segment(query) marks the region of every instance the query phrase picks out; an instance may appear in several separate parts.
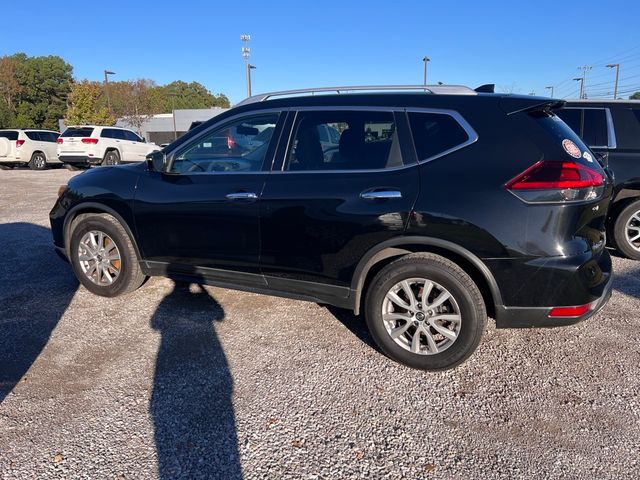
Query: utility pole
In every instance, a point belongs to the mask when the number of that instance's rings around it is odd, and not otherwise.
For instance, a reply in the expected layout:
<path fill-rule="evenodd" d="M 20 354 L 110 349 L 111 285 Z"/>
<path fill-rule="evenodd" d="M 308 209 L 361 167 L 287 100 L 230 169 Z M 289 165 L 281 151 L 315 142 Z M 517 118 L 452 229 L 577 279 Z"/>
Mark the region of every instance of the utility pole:
<path fill-rule="evenodd" d="M 554 86 L 547 86 L 544 88 L 550 90 L 550 95 L 553 99 L 554 93 Z"/>
<path fill-rule="evenodd" d="M 614 90 L 614 99 L 617 99 L 619 76 L 620 64 L 609 64 L 605 67 L 612 68 L 616 67 L 616 74 Z"/>
<path fill-rule="evenodd" d="M 424 83 L 423 83 L 426 87 L 427 83 L 427 73 L 428 63 L 430 60 L 430 58 L 426 56 L 422 59 L 424 63 Z"/>
<path fill-rule="evenodd" d="M 108 84 L 108 75 L 113 75 L 116 73 L 105 69 L 104 72 L 104 80 L 106 99 L 107 97 L 108 108 L 110 115 L 112 114 L 112 110 L 110 100 Z"/>
<path fill-rule="evenodd" d="M 242 51 L 242 56 L 245 61 L 246 74 L 247 90 L 247 96 L 250 97 L 251 95 L 251 70 L 257 68 L 249 63 L 250 53 L 250 49 L 248 44 L 251 39 L 250 34 L 243 34 L 239 37 L 243 43 Z"/>
<path fill-rule="evenodd" d="M 585 100 L 586 96 L 586 72 L 592 69 L 592 67 L 587 65 L 583 65 L 583 66 L 577 68 L 582 71 L 581 94 L 580 98 Z"/>

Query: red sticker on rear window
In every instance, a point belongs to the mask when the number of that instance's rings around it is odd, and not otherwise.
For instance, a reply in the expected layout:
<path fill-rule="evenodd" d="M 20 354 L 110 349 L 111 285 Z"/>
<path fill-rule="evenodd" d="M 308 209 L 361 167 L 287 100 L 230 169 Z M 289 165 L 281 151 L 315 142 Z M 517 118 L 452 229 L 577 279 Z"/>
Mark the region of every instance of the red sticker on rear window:
<path fill-rule="evenodd" d="M 581 151 L 574 142 L 568 139 L 564 139 L 562 142 L 562 145 L 565 151 L 571 156 L 575 158 L 581 158 L 582 154 Z"/>

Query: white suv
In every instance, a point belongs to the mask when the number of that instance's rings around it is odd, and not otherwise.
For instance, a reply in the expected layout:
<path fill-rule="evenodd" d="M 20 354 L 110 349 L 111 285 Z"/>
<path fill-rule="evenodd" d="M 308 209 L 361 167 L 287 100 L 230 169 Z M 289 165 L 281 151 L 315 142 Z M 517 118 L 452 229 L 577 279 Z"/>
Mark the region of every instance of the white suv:
<path fill-rule="evenodd" d="M 72 167 L 102 164 L 103 165 L 114 165 L 124 162 L 130 162 L 143 161 L 148 154 L 154 151 L 161 150 L 159 146 L 153 143 L 148 143 L 132 131 L 118 127 L 108 126 L 70 126 L 58 138 L 57 156 L 60 161 Z"/>
<path fill-rule="evenodd" d="M 56 152 L 56 144 L 59 134 L 58 132 L 38 129 L 4 129 L 0 131 L 0 164 L 11 167 L 18 165 L 23 165 L 27 164 L 31 169 L 38 170 L 42 170 L 46 168 L 49 163 L 59 163 Z"/>

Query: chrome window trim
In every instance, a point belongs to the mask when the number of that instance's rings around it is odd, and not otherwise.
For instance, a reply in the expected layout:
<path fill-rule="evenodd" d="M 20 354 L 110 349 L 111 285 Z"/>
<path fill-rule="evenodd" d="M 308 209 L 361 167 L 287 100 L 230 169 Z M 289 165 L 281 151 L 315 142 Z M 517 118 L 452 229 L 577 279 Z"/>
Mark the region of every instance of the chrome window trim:
<path fill-rule="evenodd" d="M 479 137 L 475 131 L 459 112 L 447 109 L 395 107 L 391 106 L 349 106 L 342 105 L 338 106 L 321 106 L 293 107 L 295 114 L 287 142 L 286 151 L 288 154 L 299 113 L 305 111 L 361 111 L 390 112 L 395 114 L 420 113 L 428 113 L 448 115 L 454 118 L 467 134 L 469 138 L 463 143 L 431 157 L 421 160 L 418 159 L 417 163 L 388 168 L 376 169 L 347 169 L 325 170 L 293 171 L 285 170 L 286 157 L 282 164 L 280 170 L 275 170 L 271 173 L 278 174 L 305 174 L 312 173 L 316 174 L 323 173 L 333 174 L 340 173 L 370 173 L 396 171 L 401 170 L 432 161 L 461 149 L 476 142 Z M 412 144 L 413 142 L 413 136 L 410 131 Z"/>
<path fill-rule="evenodd" d="M 276 113 L 280 115 L 286 114 L 291 108 L 270 108 L 266 109 L 259 109 L 249 112 L 238 113 L 220 121 L 212 125 L 197 136 L 190 142 L 170 154 L 170 160 L 164 173 L 170 175 L 184 175 L 187 173 L 179 172 L 171 172 L 170 170 L 178 154 L 185 151 L 214 130 L 220 127 L 224 126 L 241 118 L 249 118 Z M 236 175 L 257 174 L 266 174 L 271 173 L 271 168 L 268 170 L 264 170 L 264 159 L 262 170 L 253 171 L 235 172 L 188 172 L 188 175 L 227 175 L 232 174 Z M 281 120 L 279 115 L 278 121 Z"/>
<path fill-rule="evenodd" d="M 592 106 L 588 107 L 574 106 L 570 106 L 568 107 L 563 107 L 564 110 L 604 110 L 607 126 L 607 141 L 608 145 L 588 145 L 589 148 L 608 149 L 617 149 L 617 143 L 612 115 L 609 107 L 598 107 Z M 581 129 L 584 129 L 584 125 L 583 118 L 581 118 Z"/>

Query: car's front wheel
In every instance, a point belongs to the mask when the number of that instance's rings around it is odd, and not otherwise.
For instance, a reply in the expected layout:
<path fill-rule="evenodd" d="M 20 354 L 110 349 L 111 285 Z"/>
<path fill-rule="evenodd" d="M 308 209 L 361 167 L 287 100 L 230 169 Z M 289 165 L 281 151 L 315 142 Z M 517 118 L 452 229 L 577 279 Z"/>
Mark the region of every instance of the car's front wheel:
<path fill-rule="evenodd" d="M 130 292 L 138 288 L 146 278 L 141 269 L 134 246 L 126 231 L 122 226 L 113 216 L 106 214 L 90 214 L 82 215 L 73 222 L 70 243 L 70 259 L 75 273 L 80 282 L 91 292 L 102 296 L 113 297 Z"/>
<path fill-rule="evenodd" d="M 458 265 L 441 256 L 429 253 L 417 253 L 405 256 L 390 263 L 377 274 L 371 283 L 366 296 L 365 314 L 368 327 L 372 336 L 383 352 L 393 359 L 410 367 L 427 370 L 442 370 L 455 367 L 468 358 L 478 346 L 485 328 L 487 319 L 483 298 L 476 284 Z"/>
<path fill-rule="evenodd" d="M 625 207 L 618 215 L 615 221 L 613 230 L 614 242 L 616 249 L 621 253 L 627 257 L 634 260 L 640 260 L 640 200 L 636 200 Z"/>

